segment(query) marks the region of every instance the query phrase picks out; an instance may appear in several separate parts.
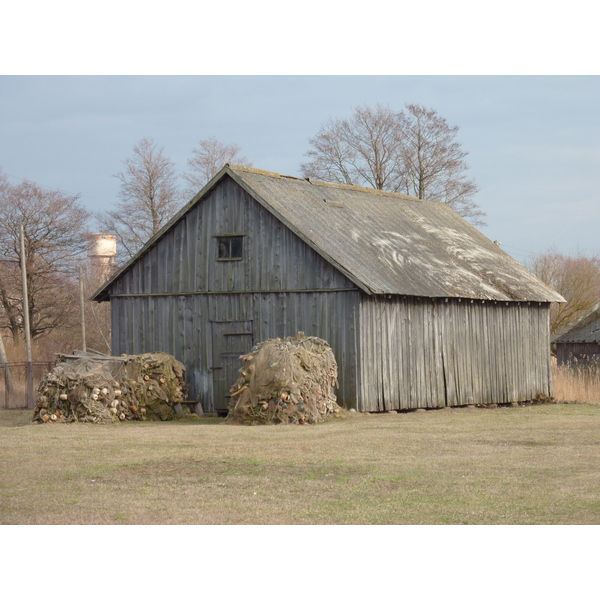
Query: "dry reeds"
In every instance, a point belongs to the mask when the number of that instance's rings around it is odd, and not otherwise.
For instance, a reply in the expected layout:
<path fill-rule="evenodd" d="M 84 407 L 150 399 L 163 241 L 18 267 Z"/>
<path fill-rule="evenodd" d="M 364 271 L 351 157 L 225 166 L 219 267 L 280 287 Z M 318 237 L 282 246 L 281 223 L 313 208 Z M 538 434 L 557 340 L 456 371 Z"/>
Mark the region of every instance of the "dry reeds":
<path fill-rule="evenodd" d="M 600 404 L 600 366 L 597 362 L 591 361 L 577 361 L 575 360 L 571 363 L 559 366 L 554 358 L 552 361 L 552 374 L 555 401 L 562 402 L 593 403 Z"/>

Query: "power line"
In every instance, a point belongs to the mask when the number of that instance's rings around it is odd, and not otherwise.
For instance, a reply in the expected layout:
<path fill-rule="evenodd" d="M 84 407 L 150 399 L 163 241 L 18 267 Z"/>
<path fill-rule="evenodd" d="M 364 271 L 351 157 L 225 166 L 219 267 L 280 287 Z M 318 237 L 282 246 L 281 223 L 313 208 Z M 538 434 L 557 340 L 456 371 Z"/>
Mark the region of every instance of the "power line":
<path fill-rule="evenodd" d="M 521 254 L 525 256 L 531 255 L 536 253 L 530 250 L 529 251 L 522 249 L 503 244 L 502 246 L 516 252 L 515 253 Z"/>
<path fill-rule="evenodd" d="M 508 245 L 503 244 L 505 247 L 510 248 L 513 250 L 517 250 L 517 251 L 526 253 L 528 254 L 532 252 L 527 250 L 526 250 L 519 248 L 518 248 Z"/>

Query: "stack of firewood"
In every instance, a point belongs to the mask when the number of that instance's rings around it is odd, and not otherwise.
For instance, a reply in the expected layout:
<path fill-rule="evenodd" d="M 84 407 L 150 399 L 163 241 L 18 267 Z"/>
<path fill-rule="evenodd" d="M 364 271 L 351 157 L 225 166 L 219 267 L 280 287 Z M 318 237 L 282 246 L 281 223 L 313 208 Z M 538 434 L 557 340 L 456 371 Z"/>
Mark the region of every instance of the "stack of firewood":
<path fill-rule="evenodd" d="M 227 422 L 245 424 L 313 424 L 339 414 L 340 410 L 333 390 L 337 385 L 337 363 L 328 342 L 316 337 L 305 337 L 301 331 L 297 336 L 282 339 L 268 340 L 257 345 L 247 354 L 240 357 L 243 363 L 238 380 L 231 389 L 231 402 L 228 408 Z"/>
<path fill-rule="evenodd" d="M 84 354 L 69 356 L 61 354 L 53 371 L 42 381 L 37 389 L 38 395 L 33 421 L 43 423 L 56 423 L 77 421 L 96 423 L 135 420 L 168 420 L 176 418 L 175 405 L 185 400 L 186 388 L 184 381 L 184 366 L 169 355 L 164 353 L 112 357 Z"/>

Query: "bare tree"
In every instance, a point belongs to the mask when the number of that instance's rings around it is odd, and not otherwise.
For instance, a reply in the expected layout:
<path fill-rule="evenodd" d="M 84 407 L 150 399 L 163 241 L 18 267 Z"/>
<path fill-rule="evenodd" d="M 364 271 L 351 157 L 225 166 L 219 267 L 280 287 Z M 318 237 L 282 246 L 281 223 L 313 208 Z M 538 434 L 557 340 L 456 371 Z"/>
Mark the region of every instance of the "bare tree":
<path fill-rule="evenodd" d="M 399 158 L 398 168 L 405 193 L 419 198 L 446 203 L 462 216 L 469 219 L 475 224 L 484 225 L 481 219 L 484 215 L 472 199 L 479 189 L 473 180 L 467 180 L 465 174 L 468 167 L 464 160 L 468 153 L 462 149 L 456 138 L 458 126 L 450 127 L 444 118 L 438 115 L 436 111 L 419 105 L 409 104 L 406 112 L 399 113 L 399 123 L 401 130 L 402 148 Z"/>
<path fill-rule="evenodd" d="M 375 109 L 364 106 L 355 108 L 350 119 L 329 119 L 321 128 L 315 137 L 308 139 L 311 147 L 305 155 L 313 160 L 301 165 L 302 175 L 330 181 L 405 193 L 424 199 L 447 203 L 462 216 L 469 219 L 475 224 L 484 224 L 480 217 L 485 216 L 472 199 L 478 190 L 476 184 L 465 176 L 466 164 L 463 160 L 467 154 L 456 140 L 458 127 L 451 127 L 433 110 L 417 105 L 406 105 L 406 112 L 395 112 L 386 106 L 378 105 Z"/>
<path fill-rule="evenodd" d="M 29 316 L 32 338 L 38 338 L 68 323 L 76 307 L 77 297 L 74 279 L 74 257 L 86 249 L 85 237 L 89 213 L 80 205 L 78 196 L 70 196 L 58 191 L 49 191 L 27 181 L 15 186 L 11 185 L 4 179 L 0 185 L 0 304 L 4 310 L 0 318 L 0 326 L 9 329 L 15 341 L 23 328 L 23 309 L 20 270 L 21 260 L 26 263 L 29 304 Z M 20 225 L 24 226 L 25 256 L 21 256 L 20 239 Z"/>
<path fill-rule="evenodd" d="M 352 185 L 356 185 L 391 191 L 398 191 L 400 183 L 397 170 L 397 160 L 400 153 L 401 141 L 396 113 L 386 107 L 379 105 L 374 109 L 364 106 L 355 108 L 351 119 L 335 119 L 331 117 L 321 128 L 315 137 L 308 139 L 312 147 L 305 155 L 313 160 L 301 165 L 303 176 Z"/>
<path fill-rule="evenodd" d="M 587 256 L 580 252 L 574 257 L 564 255 L 551 248 L 547 252 L 535 256 L 528 265 L 531 271 L 545 283 L 561 294 L 568 301 L 564 303 L 554 303 L 551 307 L 550 320 L 551 334 L 555 335 L 593 308 L 600 300 L 600 256 Z"/>
<path fill-rule="evenodd" d="M 177 183 L 177 176 L 174 163 L 164 155 L 164 148 L 156 146 L 152 139 L 144 138 L 133 147 L 133 157 L 124 160 L 125 170 L 113 176 L 121 182 L 118 202 L 114 203 L 115 209 L 95 215 L 97 220 L 103 229 L 114 233 L 127 255 L 131 257 L 155 234 L 165 225 L 181 206 L 183 197 Z"/>
<path fill-rule="evenodd" d="M 188 159 L 188 164 L 189 170 L 183 176 L 189 184 L 188 188 L 191 193 L 196 193 L 227 163 L 234 163 L 240 165 L 251 167 L 252 163 L 246 158 L 240 155 L 241 149 L 239 145 L 235 143 L 225 144 L 219 141 L 215 137 L 211 137 L 200 141 L 198 147 L 192 150 L 192 158 Z"/>

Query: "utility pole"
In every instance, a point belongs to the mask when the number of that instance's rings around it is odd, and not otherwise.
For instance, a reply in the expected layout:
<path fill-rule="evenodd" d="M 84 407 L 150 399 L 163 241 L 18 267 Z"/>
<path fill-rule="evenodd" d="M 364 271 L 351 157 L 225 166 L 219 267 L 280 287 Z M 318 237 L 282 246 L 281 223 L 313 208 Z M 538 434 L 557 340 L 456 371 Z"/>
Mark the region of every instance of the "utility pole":
<path fill-rule="evenodd" d="M 21 265 L 23 296 L 23 305 L 24 327 L 26 351 L 27 394 L 27 408 L 34 408 L 33 387 L 33 375 L 32 354 L 30 328 L 28 295 L 25 253 L 24 232 L 24 228 L 21 224 L 20 229 Z"/>
<path fill-rule="evenodd" d="M 85 352 L 87 351 L 86 346 L 86 339 L 85 316 L 84 289 L 82 271 L 82 267 L 80 265 L 79 270 L 79 280 L 80 302 L 81 325 L 82 343 L 82 351 Z"/>

